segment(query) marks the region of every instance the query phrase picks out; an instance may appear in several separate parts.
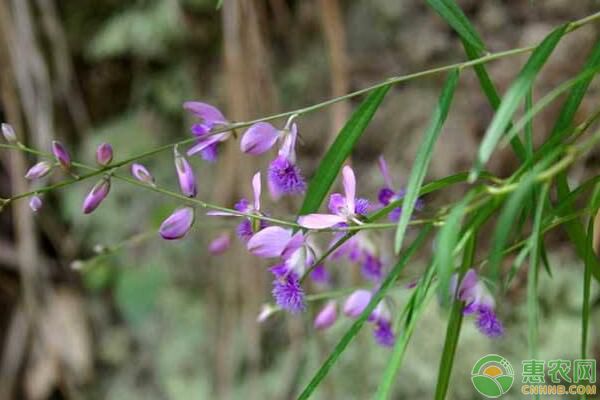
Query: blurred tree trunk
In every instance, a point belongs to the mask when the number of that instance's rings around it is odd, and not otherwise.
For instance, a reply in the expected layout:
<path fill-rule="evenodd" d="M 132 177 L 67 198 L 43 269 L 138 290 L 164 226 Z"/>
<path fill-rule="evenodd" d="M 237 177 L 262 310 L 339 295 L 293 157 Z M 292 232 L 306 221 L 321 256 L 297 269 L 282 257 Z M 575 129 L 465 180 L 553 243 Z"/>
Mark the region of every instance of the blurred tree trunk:
<path fill-rule="evenodd" d="M 348 64 L 346 50 L 346 39 L 345 30 L 341 8 L 338 0 L 318 0 L 320 11 L 320 18 L 321 24 L 328 50 L 331 85 L 331 93 L 332 97 L 338 97 L 348 93 L 349 89 Z M 330 141 L 332 141 L 345 123 L 349 114 L 349 104 L 345 100 L 331 106 L 330 111 L 331 118 L 330 127 Z"/>
<path fill-rule="evenodd" d="M 218 398 L 230 398 L 236 370 L 240 368 L 240 363 L 247 365 L 250 393 L 246 393 L 247 398 L 263 399 L 258 382 L 261 356 L 260 347 L 260 330 L 256 318 L 265 294 L 265 275 L 260 271 L 257 258 L 249 257 L 246 250 L 237 247 L 223 259 L 219 260 L 218 285 L 224 285 L 223 299 L 217 314 L 221 316 L 218 331 L 218 343 L 216 351 L 216 392 Z M 235 120 L 245 120 L 272 112 L 276 109 L 277 99 L 273 83 L 268 51 L 260 28 L 263 10 L 253 1 L 240 1 L 232 0 L 224 2 L 222 10 L 227 113 L 228 118 Z M 242 197 L 248 197 L 251 192 L 251 178 L 260 168 L 257 159 L 249 159 L 239 152 L 239 141 L 230 141 L 226 146 L 218 165 L 219 174 L 214 195 L 216 204 L 229 204 Z M 233 348 L 243 349 L 243 354 L 236 354 Z M 242 342 L 243 346 L 236 346 L 237 339 Z M 232 311 L 239 308 L 239 314 Z"/>

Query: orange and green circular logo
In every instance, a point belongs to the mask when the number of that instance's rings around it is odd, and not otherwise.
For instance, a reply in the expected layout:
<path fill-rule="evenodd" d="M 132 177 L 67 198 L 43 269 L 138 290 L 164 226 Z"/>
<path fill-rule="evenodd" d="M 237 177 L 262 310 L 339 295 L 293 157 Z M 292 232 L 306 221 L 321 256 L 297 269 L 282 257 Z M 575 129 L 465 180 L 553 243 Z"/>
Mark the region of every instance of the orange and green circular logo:
<path fill-rule="evenodd" d="M 503 395 L 511 388 L 514 381 L 514 371 L 510 363 L 504 358 L 495 354 L 489 354 L 479 359 L 474 366 L 471 373 L 471 379 L 476 390 L 481 394 L 489 398 L 497 398 Z"/>

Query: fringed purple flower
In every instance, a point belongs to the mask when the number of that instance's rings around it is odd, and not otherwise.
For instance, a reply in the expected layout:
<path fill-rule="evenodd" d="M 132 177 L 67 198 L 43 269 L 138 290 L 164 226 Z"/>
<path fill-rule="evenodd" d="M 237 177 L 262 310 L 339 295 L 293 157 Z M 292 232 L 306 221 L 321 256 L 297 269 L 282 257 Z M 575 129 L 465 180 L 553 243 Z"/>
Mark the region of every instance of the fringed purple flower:
<path fill-rule="evenodd" d="M 240 213 L 249 214 L 253 214 L 257 216 L 263 216 L 260 209 L 261 183 L 261 174 L 259 172 L 254 175 L 252 182 L 254 197 L 254 201 L 252 204 L 245 198 L 240 199 L 240 201 L 234 205 L 234 209 Z M 248 241 L 255 233 L 267 227 L 266 221 L 254 218 L 246 218 L 240 223 L 236 229 L 236 233 L 239 238 L 244 241 Z M 230 212 L 222 211 L 209 211 L 206 215 L 213 216 L 239 216 Z"/>
<path fill-rule="evenodd" d="M 293 163 L 290 159 L 282 156 L 279 156 L 271 162 L 268 169 L 268 180 L 270 192 L 275 199 L 287 194 L 300 194 L 304 192 L 306 188 L 306 184 L 298 166 Z"/>
<path fill-rule="evenodd" d="M 194 222 L 194 209 L 190 207 L 184 207 L 176 210 L 168 217 L 163 221 L 159 229 L 159 233 L 162 238 L 166 240 L 174 240 L 182 238 L 189 232 Z"/>
<path fill-rule="evenodd" d="M 475 269 L 469 269 L 465 274 L 459 286 L 457 282 L 458 278 L 456 274 L 452 276 L 450 287 L 452 295 L 456 294 L 457 299 L 464 302 L 463 313 L 466 315 L 475 314 L 476 318 L 476 325 L 481 332 L 487 336 L 493 338 L 501 336 L 504 331 L 503 325 L 496 315 L 494 310 L 495 304 L 494 300 L 484 283 L 478 277 Z"/>
<path fill-rule="evenodd" d="M 69 153 L 66 149 L 61 143 L 57 141 L 52 141 L 52 152 L 58 162 L 64 170 L 68 171 L 71 166 L 71 158 Z"/>
<path fill-rule="evenodd" d="M 192 133 L 198 138 L 197 143 L 188 150 L 187 155 L 191 156 L 199 153 L 205 161 L 213 162 L 217 159 L 218 153 L 218 145 L 223 142 L 229 139 L 232 135 L 231 131 L 212 133 L 216 130 L 226 127 L 229 123 L 220 110 L 213 106 L 202 102 L 188 101 L 183 104 L 185 110 L 190 112 L 200 120 L 191 127 Z"/>
<path fill-rule="evenodd" d="M 329 228 L 339 224 L 361 224 L 360 216 L 367 212 L 368 204 L 367 200 L 356 199 L 356 181 L 354 173 L 351 167 L 345 166 L 342 172 L 345 195 L 338 193 L 334 193 L 330 196 L 329 207 L 331 214 L 317 214 L 319 213 L 305 215 L 298 218 L 298 222 L 302 227 L 310 229 L 318 229 Z"/>
<path fill-rule="evenodd" d="M 283 309 L 293 314 L 299 313 L 305 310 L 305 298 L 303 289 L 302 289 L 298 275 L 293 272 L 291 272 L 283 276 L 277 277 L 273 282 L 273 286 L 272 293 L 277 305 Z"/>
<path fill-rule="evenodd" d="M 35 195 L 31 197 L 29 201 L 29 206 L 32 211 L 35 212 L 39 211 L 42 207 L 43 206 L 43 202 L 41 198 L 37 195 Z"/>
<path fill-rule="evenodd" d="M 133 163 L 131 167 L 131 172 L 134 177 L 138 180 L 142 182 L 146 183 L 150 185 L 154 185 L 154 178 L 147 168 L 141 164 L 137 163 Z"/>
<path fill-rule="evenodd" d="M 395 342 L 395 335 L 392 329 L 390 321 L 384 320 L 377 320 L 374 326 L 373 335 L 376 341 L 380 346 L 387 347 L 392 347 Z"/>
<path fill-rule="evenodd" d="M 11 125 L 7 123 L 2 123 L 1 126 L 2 133 L 4 137 L 5 140 L 10 144 L 17 144 L 18 142 L 15 131 Z"/>
<path fill-rule="evenodd" d="M 325 305 L 319 312 L 315 318 L 313 324 L 316 329 L 320 330 L 324 330 L 332 326 L 336 322 L 337 318 L 337 302 L 333 301 L 328 301 Z"/>
<path fill-rule="evenodd" d="M 112 146 L 108 143 L 102 143 L 97 147 L 96 152 L 96 160 L 97 164 L 103 167 L 108 166 L 112 162 L 113 158 L 113 151 Z"/>
<path fill-rule="evenodd" d="M 378 282 L 382 279 L 383 275 L 383 264 L 381 260 L 377 257 L 371 254 L 367 253 L 362 264 L 361 270 L 364 277 L 368 279 L 373 281 Z"/>
<path fill-rule="evenodd" d="M 32 166 L 26 173 L 25 179 L 30 180 L 35 180 L 43 177 L 49 174 L 53 167 L 52 163 L 48 161 L 41 161 Z"/>
<path fill-rule="evenodd" d="M 384 180 L 385 186 L 380 189 L 378 195 L 378 200 L 381 205 L 385 207 L 391 203 L 402 199 L 405 195 L 405 189 L 394 189 L 394 188 L 387 164 L 383 156 L 380 156 L 378 161 L 380 170 Z M 397 207 L 391 211 L 388 217 L 392 222 L 397 222 L 399 219 L 402 212 L 402 207 Z M 424 203 L 421 199 L 417 199 L 414 210 L 419 211 L 423 209 Z"/>
<path fill-rule="evenodd" d="M 176 169 L 180 188 L 183 194 L 188 197 L 196 197 L 197 193 L 197 188 L 195 175 L 193 170 L 188 160 L 179 153 L 176 147 L 174 149 L 174 156 Z"/>
<path fill-rule="evenodd" d="M 96 183 L 96 184 L 88 194 L 85 199 L 82 208 L 83 214 L 89 214 L 93 212 L 101 203 L 108 195 L 110 190 L 111 185 L 110 178 L 106 177 L 101 180 Z"/>

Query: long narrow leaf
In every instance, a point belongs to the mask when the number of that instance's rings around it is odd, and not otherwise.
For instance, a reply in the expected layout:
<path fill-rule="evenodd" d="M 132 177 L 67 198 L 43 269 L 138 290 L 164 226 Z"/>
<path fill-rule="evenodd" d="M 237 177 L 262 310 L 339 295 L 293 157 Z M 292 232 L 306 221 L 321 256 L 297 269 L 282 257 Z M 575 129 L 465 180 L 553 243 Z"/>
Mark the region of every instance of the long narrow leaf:
<path fill-rule="evenodd" d="M 360 330 L 377 305 L 383 298 L 396 281 L 402 271 L 412 257 L 423 244 L 432 227 L 430 226 L 425 226 L 421 230 L 418 236 L 402 255 L 397 263 L 386 277 L 379 289 L 373 296 L 370 302 L 335 347 L 333 351 L 322 365 L 302 392 L 297 400 L 303 400 L 308 399 L 332 367 L 349 344 L 354 338 Z"/>
<path fill-rule="evenodd" d="M 403 210 L 397 227 L 395 239 L 395 253 L 400 251 L 407 227 L 411 217 L 432 156 L 434 145 L 438 138 L 447 115 L 459 77 L 459 70 L 453 70 L 449 74 L 439 99 L 436 109 L 418 150 L 408 183 L 402 206 Z"/>
<path fill-rule="evenodd" d="M 542 41 L 533 52 L 513 83 L 507 91 L 492 121 L 485 134 L 477 154 L 477 158 L 476 163 L 471 173 L 470 180 L 475 180 L 483 166 L 489 159 L 497 144 L 510 123 L 512 117 L 518 106 L 532 86 L 537 74 L 545 63 L 556 46 L 565 33 L 567 25 L 562 25 L 554 30 Z"/>
<path fill-rule="evenodd" d="M 391 85 L 387 85 L 373 91 L 362 103 L 354 113 L 342 129 L 329 149 L 321 161 L 313 177 L 310 182 L 299 214 L 304 215 L 317 211 L 332 185 L 344 162 L 348 157 L 356 143 L 367 127 L 384 98 Z"/>
<path fill-rule="evenodd" d="M 475 49 L 480 53 L 485 50 L 485 45 L 472 25 L 457 4 L 451 0 L 427 0 L 428 5 L 434 9 L 457 33 Z"/>

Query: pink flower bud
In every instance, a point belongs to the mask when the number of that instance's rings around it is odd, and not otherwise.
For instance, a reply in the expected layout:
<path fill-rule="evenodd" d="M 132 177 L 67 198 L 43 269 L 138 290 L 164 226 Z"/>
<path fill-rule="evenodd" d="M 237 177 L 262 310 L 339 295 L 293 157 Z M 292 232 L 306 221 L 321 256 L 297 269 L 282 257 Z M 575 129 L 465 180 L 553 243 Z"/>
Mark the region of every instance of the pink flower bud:
<path fill-rule="evenodd" d="M 109 165 L 113 159 L 113 151 L 112 146 L 108 143 L 102 143 L 97 147 L 96 154 L 96 160 L 97 164 L 104 167 Z"/>
<path fill-rule="evenodd" d="M 219 255 L 224 253 L 230 248 L 231 244 L 231 238 L 229 233 L 223 233 L 216 237 L 209 245 L 209 252 L 213 255 Z"/>
<path fill-rule="evenodd" d="M 47 161 L 42 161 L 37 163 L 28 170 L 25 176 L 25 179 L 32 180 L 38 179 L 43 177 L 47 175 L 52 170 L 53 166 L 51 162 Z"/>
<path fill-rule="evenodd" d="M 29 206 L 33 212 L 36 212 L 40 210 L 43 205 L 43 201 L 42 200 L 39 196 L 35 195 L 31 197 L 29 201 Z"/>
<path fill-rule="evenodd" d="M 146 167 L 141 164 L 137 163 L 133 163 L 131 167 L 131 172 L 134 177 L 138 180 L 145 183 L 152 185 L 154 184 L 154 178 L 151 174 Z"/>
<path fill-rule="evenodd" d="M 5 139 L 9 144 L 16 144 L 18 141 L 15 132 L 13 128 L 10 124 L 6 123 L 2 123 L 1 126 L 2 132 Z"/>
<path fill-rule="evenodd" d="M 159 229 L 159 233 L 164 240 L 175 240 L 184 237 L 192 227 L 194 220 L 194 209 L 190 207 L 184 207 L 176 210 L 166 219 L 164 220 Z"/>
<path fill-rule="evenodd" d="M 71 166 L 71 159 L 69 153 L 61 143 L 57 141 L 52 141 L 52 152 L 59 163 L 63 169 L 68 170 Z"/>
<path fill-rule="evenodd" d="M 362 289 L 358 289 L 351 294 L 347 299 L 344 305 L 343 311 L 346 316 L 354 318 L 358 317 L 363 311 L 371 300 L 371 293 L 367 290 Z"/>
<path fill-rule="evenodd" d="M 86 197 L 83 204 L 82 210 L 84 214 L 89 214 L 94 211 L 107 196 L 110 190 L 110 179 L 106 177 L 99 181 L 98 181 Z"/>
<path fill-rule="evenodd" d="M 187 159 L 184 157 L 175 149 L 174 151 L 175 157 L 175 164 L 177 172 L 180 188 L 182 192 L 185 196 L 191 197 L 195 197 L 197 194 L 197 189 L 195 176 L 192 168 Z"/>
<path fill-rule="evenodd" d="M 314 321 L 314 326 L 316 329 L 323 330 L 328 328 L 332 326 L 336 322 L 337 318 L 337 305 L 335 301 L 329 301 L 319 312 L 316 317 Z"/>

